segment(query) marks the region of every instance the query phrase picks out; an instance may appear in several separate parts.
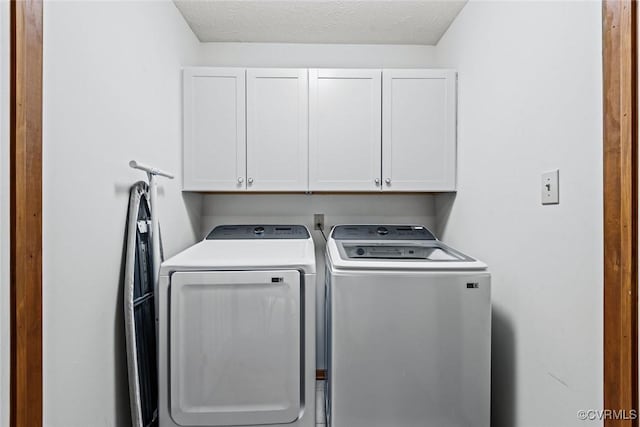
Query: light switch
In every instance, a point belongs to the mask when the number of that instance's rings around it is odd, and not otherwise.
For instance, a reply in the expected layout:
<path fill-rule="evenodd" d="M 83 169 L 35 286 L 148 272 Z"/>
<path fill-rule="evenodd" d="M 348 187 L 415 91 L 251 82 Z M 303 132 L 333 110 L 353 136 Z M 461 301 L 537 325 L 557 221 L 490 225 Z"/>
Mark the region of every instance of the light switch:
<path fill-rule="evenodd" d="M 559 204 L 559 171 L 560 170 L 556 169 L 551 171 L 545 172 L 542 175 L 541 186 L 541 201 L 543 205 L 554 204 Z"/>

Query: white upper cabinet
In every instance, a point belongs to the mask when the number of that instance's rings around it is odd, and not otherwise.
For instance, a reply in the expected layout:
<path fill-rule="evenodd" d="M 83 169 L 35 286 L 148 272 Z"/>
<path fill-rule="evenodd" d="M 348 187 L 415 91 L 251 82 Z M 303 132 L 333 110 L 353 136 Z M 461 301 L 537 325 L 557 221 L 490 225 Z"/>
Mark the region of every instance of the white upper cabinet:
<path fill-rule="evenodd" d="M 247 69 L 247 191 L 306 191 L 308 187 L 308 85 L 306 69 Z"/>
<path fill-rule="evenodd" d="M 310 69 L 309 74 L 309 191 L 380 191 L 381 167 L 381 70 L 359 69 Z"/>
<path fill-rule="evenodd" d="M 456 73 L 452 70 L 383 70 L 383 113 L 382 174 L 384 191 L 454 191 L 456 186 Z"/>
<path fill-rule="evenodd" d="M 456 71 L 440 69 L 256 69 L 192 67 L 184 70 L 184 153 L 183 190 L 222 192 L 230 191 L 283 192 L 323 191 L 332 192 L 435 192 L 456 190 Z"/>
<path fill-rule="evenodd" d="M 195 67 L 185 68 L 183 77 L 184 87 L 184 102 L 183 189 L 197 191 L 236 191 L 245 189 L 246 157 L 245 122 L 245 69 Z"/>

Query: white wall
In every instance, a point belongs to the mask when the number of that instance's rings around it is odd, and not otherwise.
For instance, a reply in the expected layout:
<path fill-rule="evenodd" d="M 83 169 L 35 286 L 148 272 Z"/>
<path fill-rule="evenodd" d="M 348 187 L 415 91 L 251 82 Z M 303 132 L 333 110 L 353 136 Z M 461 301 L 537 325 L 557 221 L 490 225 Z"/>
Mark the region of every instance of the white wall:
<path fill-rule="evenodd" d="M 433 66 L 435 61 L 435 47 L 431 46 L 397 45 L 349 45 L 327 44 L 294 44 L 272 43 L 202 43 L 200 50 L 200 64 L 214 66 L 261 67 L 350 68 L 379 68 L 426 67 Z"/>
<path fill-rule="evenodd" d="M 0 61 L 0 427 L 9 427 L 9 376 L 10 354 L 10 330 L 9 325 L 10 315 L 9 262 L 10 244 L 9 211 L 9 126 L 10 116 L 9 112 L 10 104 L 9 83 L 10 58 L 9 54 L 10 34 L 10 3 L 6 1 L 0 1 Z"/>
<path fill-rule="evenodd" d="M 181 66 L 193 64 L 197 55 L 198 42 L 171 1 L 139 2 L 79 2 L 46 2 L 44 10 L 44 179 L 43 221 L 44 377 L 44 426 L 56 427 L 126 426 L 130 424 L 122 309 L 122 280 L 125 225 L 130 185 L 146 177 L 128 167 L 129 159 L 137 159 L 181 175 Z M 200 196 L 182 196 L 179 180 L 162 182 L 159 202 L 165 253 L 171 255 L 194 242 L 199 231 Z"/>
<path fill-rule="evenodd" d="M 575 416 L 578 409 L 602 408 L 603 299 L 602 220 L 602 170 L 601 3 L 597 2 L 469 2 L 437 46 L 438 65 L 459 69 L 459 189 L 457 197 L 438 196 L 437 207 L 444 240 L 488 262 L 493 273 L 493 425 L 499 427 L 561 427 L 585 425 Z M 540 205 L 540 173 L 555 168 L 560 168 L 560 205 L 546 206 Z"/>

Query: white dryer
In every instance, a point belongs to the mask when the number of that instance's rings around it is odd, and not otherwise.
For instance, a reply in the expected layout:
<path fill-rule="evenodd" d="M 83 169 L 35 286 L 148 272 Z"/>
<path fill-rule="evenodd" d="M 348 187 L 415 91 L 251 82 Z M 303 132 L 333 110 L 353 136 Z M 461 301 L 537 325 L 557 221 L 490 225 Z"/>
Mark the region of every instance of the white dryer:
<path fill-rule="evenodd" d="M 159 396 L 159 427 L 196 426 L 271 426 L 310 427 L 315 425 L 315 260 L 313 241 L 306 227 L 297 225 L 230 225 L 216 227 L 207 238 L 163 263 L 161 269 L 157 295 Z"/>
<path fill-rule="evenodd" d="M 327 341 L 328 382 L 326 396 L 328 423 L 333 427 L 490 427 L 490 350 L 491 334 L 490 275 L 485 264 L 453 249 L 438 241 L 424 226 L 370 225 L 340 225 L 334 227 L 328 240 L 326 262 L 327 296 Z"/>

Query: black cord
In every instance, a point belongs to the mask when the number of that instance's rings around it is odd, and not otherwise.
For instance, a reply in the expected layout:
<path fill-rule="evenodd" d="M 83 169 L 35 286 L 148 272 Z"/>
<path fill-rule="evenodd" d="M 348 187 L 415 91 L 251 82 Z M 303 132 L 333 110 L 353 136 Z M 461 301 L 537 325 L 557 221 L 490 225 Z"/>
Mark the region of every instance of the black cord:
<path fill-rule="evenodd" d="M 327 239 L 327 238 L 322 228 L 320 227 L 318 227 L 326 243 Z M 320 225 L 319 223 L 318 225 Z"/>

